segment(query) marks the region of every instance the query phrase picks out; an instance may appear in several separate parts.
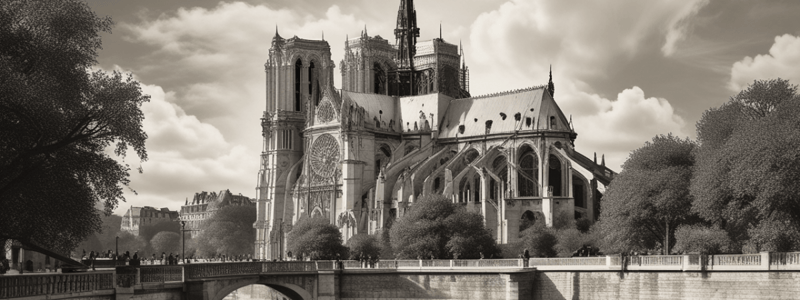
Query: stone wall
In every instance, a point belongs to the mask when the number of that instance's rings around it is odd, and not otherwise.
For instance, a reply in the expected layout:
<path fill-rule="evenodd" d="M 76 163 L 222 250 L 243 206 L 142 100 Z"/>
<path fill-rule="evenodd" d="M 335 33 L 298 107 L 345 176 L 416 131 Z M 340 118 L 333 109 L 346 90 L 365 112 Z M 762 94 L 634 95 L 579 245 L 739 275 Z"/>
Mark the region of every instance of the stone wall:
<path fill-rule="evenodd" d="M 517 280 L 516 276 L 525 276 L 528 283 L 533 277 L 530 273 L 522 274 L 496 274 L 415 274 L 411 273 L 377 274 L 358 274 L 348 273 L 340 278 L 340 296 L 341 300 L 350 299 L 373 299 L 377 298 L 384 299 L 506 299 L 510 286 L 509 282 Z M 519 293 L 526 294 L 530 292 L 524 286 L 520 289 L 511 292 L 515 295 Z"/>
<path fill-rule="evenodd" d="M 181 289 L 169 289 L 167 290 L 155 290 L 151 291 L 147 290 L 137 290 L 134 295 L 129 298 L 131 300 L 183 300 L 183 293 Z"/>
<path fill-rule="evenodd" d="M 800 272 L 636 272 L 570 272 L 540 271 L 535 274 L 533 285 L 533 299 L 699 299 L 703 300 L 722 299 L 796 299 L 800 293 Z"/>

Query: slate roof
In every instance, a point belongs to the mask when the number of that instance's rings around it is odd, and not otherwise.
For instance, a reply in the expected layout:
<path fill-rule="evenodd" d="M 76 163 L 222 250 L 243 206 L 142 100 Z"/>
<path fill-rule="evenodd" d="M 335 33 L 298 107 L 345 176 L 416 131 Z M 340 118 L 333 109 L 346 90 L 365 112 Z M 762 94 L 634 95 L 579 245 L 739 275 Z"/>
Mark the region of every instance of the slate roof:
<path fill-rule="evenodd" d="M 511 133 L 518 130 L 546 130 L 569 131 L 569 123 L 563 113 L 544 87 L 538 87 L 514 91 L 455 100 L 451 101 L 439 128 L 440 132 L 439 138 L 445 138 L 481 136 L 486 134 L 486 121 L 492 120 L 490 134 L 499 133 Z M 550 117 L 554 117 L 555 127 L 550 128 Z M 515 114 L 520 114 L 519 122 L 516 119 Z M 460 125 L 464 126 L 463 134 L 460 131 Z M 529 117 L 531 121 L 529 126 L 527 121 Z"/>

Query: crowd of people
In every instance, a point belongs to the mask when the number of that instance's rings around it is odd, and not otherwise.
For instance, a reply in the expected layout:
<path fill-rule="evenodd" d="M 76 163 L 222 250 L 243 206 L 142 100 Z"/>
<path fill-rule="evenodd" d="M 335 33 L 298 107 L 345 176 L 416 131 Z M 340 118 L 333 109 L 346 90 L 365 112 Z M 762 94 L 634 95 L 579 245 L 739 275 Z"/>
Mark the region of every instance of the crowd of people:
<path fill-rule="evenodd" d="M 92 251 L 87 255 L 84 249 L 81 260 L 87 265 L 91 265 L 94 270 L 96 260 L 110 260 L 117 261 L 117 265 L 123 264 L 132 266 L 147 265 L 174 265 L 188 263 L 226 262 L 235 262 L 252 261 L 252 255 L 248 254 L 231 256 L 231 255 L 220 254 L 209 257 L 197 256 L 199 257 L 192 256 L 182 260 L 180 255 L 171 253 L 162 252 L 159 257 L 155 252 L 149 257 L 144 255 L 140 256 L 137 250 L 131 255 L 129 251 L 119 254 L 115 253 L 110 250 L 106 252 L 98 252 Z"/>

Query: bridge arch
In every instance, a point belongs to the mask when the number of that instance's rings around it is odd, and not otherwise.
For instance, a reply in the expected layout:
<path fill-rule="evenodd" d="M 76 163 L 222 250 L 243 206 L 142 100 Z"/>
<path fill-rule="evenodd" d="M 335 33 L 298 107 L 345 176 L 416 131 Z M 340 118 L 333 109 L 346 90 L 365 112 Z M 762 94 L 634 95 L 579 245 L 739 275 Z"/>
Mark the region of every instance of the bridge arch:
<path fill-rule="evenodd" d="M 242 280 L 224 287 L 217 292 L 210 300 L 221 300 L 234 291 L 250 285 L 262 285 L 276 290 L 294 300 L 312 300 L 313 298 L 310 292 L 307 291 L 301 287 L 293 284 L 280 282 L 276 282 L 269 280 L 264 280 L 251 279 L 247 280 Z"/>

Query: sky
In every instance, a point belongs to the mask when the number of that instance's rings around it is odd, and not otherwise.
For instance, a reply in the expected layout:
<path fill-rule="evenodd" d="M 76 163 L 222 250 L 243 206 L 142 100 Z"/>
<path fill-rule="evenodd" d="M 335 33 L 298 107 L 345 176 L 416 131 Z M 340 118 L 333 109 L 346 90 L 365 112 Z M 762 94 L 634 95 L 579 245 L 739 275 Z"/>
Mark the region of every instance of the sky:
<path fill-rule="evenodd" d="M 587 156 L 605 157 L 606 165 L 619 172 L 629 153 L 661 133 L 695 139 L 695 124 L 707 109 L 719 106 L 756 79 L 783 78 L 800 85 L 800 1 L 620 0 L 451 0 L 419 1 L 415 3 L 421 42 L 440 36 L 449 43 L 462 44 L 470 73 L 470 91 L 473 96 L 546 84 L 552 66 L 556 100 L 565 114 L 572 117 L 577 134 L 576 149 Z M 340 63 L 346 38 L 359 36 L 363 30 L 393 41 L 399 0 L 346 0 L 342 1 L 280 0 L 211 1 L 163 0 L 120 1 L 86 0 L 99 16 L 110 16 L 116 23 L 111 33 L 104 33 L 97 69 L 131 72 L 152 100 L 142 106 L 149 159 L 144 162 L 129 156 L 126 160 L 133 168 L 142 167 L 143 173 L 131 172 L 130 188 L 115 212 L 121 215 L 131 206 L 167 207 L 175 211 L 197 192 L 226 190 L 254 198 L 261 146 L 260 119 L 266 105 L 264 65 L 275 29 L 285 38 L 324 39 L 330 43 L 337 89 L 341 87 Z"/>

